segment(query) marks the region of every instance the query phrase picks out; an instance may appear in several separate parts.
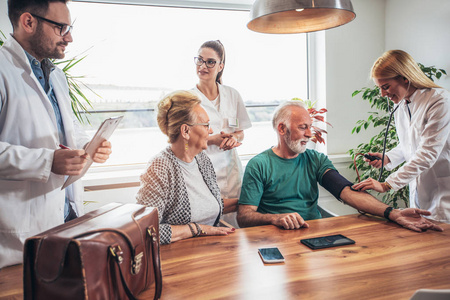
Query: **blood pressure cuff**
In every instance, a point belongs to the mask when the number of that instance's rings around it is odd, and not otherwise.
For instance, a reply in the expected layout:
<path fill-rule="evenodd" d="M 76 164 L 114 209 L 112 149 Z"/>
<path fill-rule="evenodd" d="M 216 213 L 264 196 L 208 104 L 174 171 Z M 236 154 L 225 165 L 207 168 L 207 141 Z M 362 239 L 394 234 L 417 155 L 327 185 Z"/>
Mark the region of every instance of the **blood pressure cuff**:
<path fill-rule="evenodd" d="M 335 170 L 331 169 L 325 173 L 322 178 L 322 186 L 333 195 L 336 199 L 341 200 L 340 195 L 343 189 L 347 186 L 352 186 L 353 184 L 341 175 Z"/>

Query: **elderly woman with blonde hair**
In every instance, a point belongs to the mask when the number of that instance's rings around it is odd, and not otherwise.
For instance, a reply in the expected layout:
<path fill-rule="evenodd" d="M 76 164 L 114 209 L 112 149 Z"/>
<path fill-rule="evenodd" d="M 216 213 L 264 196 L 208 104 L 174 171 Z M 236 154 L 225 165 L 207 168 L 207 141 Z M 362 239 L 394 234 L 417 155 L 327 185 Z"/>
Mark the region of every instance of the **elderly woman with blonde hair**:
<path fill-rule="evenodd" d="M 158 208 L 160 227 L 160 240 L 163 245 L 179 240 L 204 235 L 226 235 L 233 232 L 235 228 L 217 227 L 221 216 L 225 212 L 236 210 L 237 204 L 237 199 L 221 199 L 220 192 L 212 163 L 203 151 L 207 148 L 208 138 L 212 131 L 209 125 L 209 117 L 200 104 L 200 99 L 194 93 L 186 91 L 177 91 L 167 96 L 158 103 L 157 121 L 162 132 L 168 136 L 170 145 L 151 160 L 145 173 L 141 175 L 141 186 L 137 196 L 138 203 Z"/>

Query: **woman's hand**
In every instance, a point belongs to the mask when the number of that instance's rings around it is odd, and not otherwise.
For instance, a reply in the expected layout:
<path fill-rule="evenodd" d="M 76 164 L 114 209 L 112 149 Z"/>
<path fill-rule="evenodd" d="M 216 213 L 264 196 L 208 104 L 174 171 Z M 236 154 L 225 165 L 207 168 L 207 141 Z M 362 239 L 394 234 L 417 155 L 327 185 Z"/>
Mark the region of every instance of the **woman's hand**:
<path fill-rule="evenodd" d="M 182 225 L 170 225 L 172 232 L 171 242 L 175 242 L 181 240 L 197 236 L 198 230 L 197 226 L 192 223 Z M 234 232 L 235 228 L 221 227 L 217 227 L 206 225 L 198 224 L 200 227 L 200 235 L 227 235 L 230 233 Z"/>
<path fill-rule="evenodd" d="M 382 166 L 382 153 L 373 153 L 369 152 L 368 154 L 372 156 L 378 157 L 380 158 L 379 160 L 375 159 L 376 160 L 371 161 L 368 159 L 364 158 L 364 161 L 368 162 L 369 164 L 370 165 L 376 168 L 381 168 Z M 384 161 L 384 165 L 386 165 L 391 162 L 390 161 L 389 157 L 386 155 L 385 154 Z"/>
<path fill-rule="evenodd" d="M 381 183 L 374 179 L 370 178 L 369 178 L 365 180 L 352 186 L 353 189 L 361 191 L 372 190 L 374 190 L 380 193 L 383 193 L 390 189 L 386 186 L 386 184 Z"/>
<path fill-rule="evenodd" d="M 225 150 L 230 150 L 241 145 L 241 144 L 234 135 L 235 134 L 229 134 L 222 132 L 220 134 L 210 135 L 208 139 L 208 145 L 215 145 L 219 147 L 221 149 L 227 151 Z"/>
<path fill-rule="evenodd" d="M 200 236 L 208 236 L 227 235 L 231 233 L 235 232 L 235 228 L 223 227 L 216 227 L 208 225 L 198 224 L 200 226 L 201 230 Z M 192 224 L 194 227 L 196 226 Z"/>
<path fill-rule="evenodd" d="M 232 134 L 227 134 L 221 131 L 222 141 L 219 147 L 219 148 L 223 150 L 230 150 L 237 147 L 241 145 L 243 143 L 238 142 L 238 139 Z"/>
<path fill-rule="evenodd" d="M 210 135 L 208 138 L 208 145 L 213 145 L 220 146 L 223 140 L 222 135 L 220 134 L 213 134 L 215 135 Z"/>

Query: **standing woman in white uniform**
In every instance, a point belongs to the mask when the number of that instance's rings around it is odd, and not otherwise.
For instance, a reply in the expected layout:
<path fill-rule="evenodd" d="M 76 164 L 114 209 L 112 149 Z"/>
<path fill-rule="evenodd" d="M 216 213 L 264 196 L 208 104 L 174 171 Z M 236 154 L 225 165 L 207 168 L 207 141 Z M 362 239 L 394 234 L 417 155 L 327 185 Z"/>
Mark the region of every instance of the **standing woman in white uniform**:
<path fill-rule="evenodd" d="M 225 52 L 224 47 L 221 42 L 217 41 L 207 41 L 199 48 L 198 57 L 194 58 L 196 66 L 196 71 L 199 78 L 199 82 L 195 89 L 198 93 L 202 102 L 202 105 L 210 118 L 211 128 L 215 134 L 211 135 L 208 140 L 208 148 L 206 152 L 212 161 L 217 177 L 218 184 L 223 198 L 236 198 L 236 206 L 240 193 L 243 173 L 241 163 L 235 148 L 239 146 L 244 138 L 244 130 L 251 127 L 251 123 L 243 101 L 239 93 L 234 89 L 228 86 L 222 85 L 222 76 L 225 63 Z M 235 212 L 224 216 L 225 221 L 237 226 L 235 219 Z"/>
<path fill-rule="evenodd" d="M 364 190 L 371 189 L 381 192 L 386 192 L 391 189 L 399 190 L 409 183 L 410 191 L 410 207 L 428 210 L 433 214 L 429 217 L 438 221 L 450 223 L 450 105 L 449 101 L 450 93 L 427 78 L 410 55 L 402 50 L 391 50 L 383 54 L 373 65 L 371 74 L 374 81 L 381 90 L 382 96 L 387 96 L 395 103 L 394 112 L 395 123 L 400 145 L 385 154 L 385 166 L 387 170 L 391 170 L 403 162 L 407 161 L 399 170 L 392 174 L 382 183 L 370 178 L 354 186 L 354 188 Z M 381 168 L 381 160 L 374 160 L 369 164 L 377 168 Z M 381 158 L 382 153 L 368 153 Z"/>

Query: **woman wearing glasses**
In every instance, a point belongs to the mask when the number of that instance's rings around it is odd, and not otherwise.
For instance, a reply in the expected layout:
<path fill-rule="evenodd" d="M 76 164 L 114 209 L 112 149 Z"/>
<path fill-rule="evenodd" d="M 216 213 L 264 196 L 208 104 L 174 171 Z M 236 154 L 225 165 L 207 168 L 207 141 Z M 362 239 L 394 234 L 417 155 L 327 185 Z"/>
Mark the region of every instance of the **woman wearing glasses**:
<path fill-rule="evenodd" d="M 215 134 L 211 135 L 208 140 L 208 148 L 206 152 L 213 163 L 221 193 L 223 198 L 236 198 L 236 207 L 242 183 L 242 166 L 235 148 L 239 146 L 244 138 L 244 130 L 251 127 L 251 123 L 243 101 L 239 93 L 234 89 L 228 86 L 222 85 L 222 76 L 225 65 L 225 52 L 224 47 L 221 42 L 217 41 L 207 41 L 199 48 L 198 57 L 194 58 L 196 66 L 196 70 L 199 81 L 194 90 L 199 94 L 203 106 L 211 119 L 211 126 Z M 224 219 L 236 227 L 235 213 L 227 215 Z"/>
<path fill-rule="evenodd" d="M 450 222 L 450 105 L 449 101 L 450 95 L 448 91 L 440 87 L 424 75 L 418 65 L 408 53 L 400 50 L 391 50 L 383 54 L 374 64 L 372 68 L 372 77 L 377 85 L 381 90 L 381 94 L 390 98 L 395 104 L 394 111 L 395 123 L 400 145 L 385 154 L 384 161 L 386 169 L 391 170 L 400 164 L 406 162 L 399 170 L 393 173 L 382 183 L 370 178 L 354 186 L 354 188 L 364 190 L 371 189 L 381 192 L 386 192 L 391 189 L 399 190 L 409 183 L 410 191 L 410 206 L 430 211 L 432 219 L 444 222 Z M 374 160 L 369 164 L 377 168 L 382 166 L 381 160 Z M 368 153 L 381 158 L 382 153 Z"/>
<path fill-rule="evenodd" d="M 200 104 L 202 102 L 194 92 L 178 91 L 167 96 L 158 103 L 158 110 L 157 121 L 162 132 L 169 137 L 170 145 L 151 160 L 147 170 L 141 177 L 141 186 L 137 196 L 138 203 L 158 208 L 160 227 L 160 240 L 163 245 L 179 240 L 202 235 L 226 235 L 234 231 L 234 228 L 216 227 L 223 212 L 228 212 L 230 204 L 228 199 L 222 200 L 212 164 L 210 160 L 203 150 L 207 149 L 208 137 L 212 132 L 209 126 L 209 117 Z"/>

